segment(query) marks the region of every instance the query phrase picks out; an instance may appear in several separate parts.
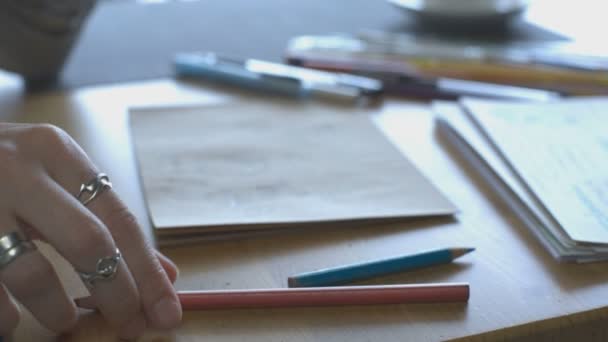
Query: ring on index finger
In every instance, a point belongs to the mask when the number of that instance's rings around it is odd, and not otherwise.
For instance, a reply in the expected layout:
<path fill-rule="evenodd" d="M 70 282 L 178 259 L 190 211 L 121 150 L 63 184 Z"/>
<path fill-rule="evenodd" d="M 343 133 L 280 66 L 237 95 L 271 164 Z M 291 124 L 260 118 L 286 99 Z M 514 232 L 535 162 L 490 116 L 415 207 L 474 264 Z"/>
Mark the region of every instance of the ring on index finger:
<path fill-rule="evenodd" d="M 105 191 L 112 188 L 112 184 L 109 179 L 107 175 L 103 173 L 98 173 L 90 182 L 81 184 L 80 191 L 76 197 L 85 206 L 93 200 L 100 194 Z"/>

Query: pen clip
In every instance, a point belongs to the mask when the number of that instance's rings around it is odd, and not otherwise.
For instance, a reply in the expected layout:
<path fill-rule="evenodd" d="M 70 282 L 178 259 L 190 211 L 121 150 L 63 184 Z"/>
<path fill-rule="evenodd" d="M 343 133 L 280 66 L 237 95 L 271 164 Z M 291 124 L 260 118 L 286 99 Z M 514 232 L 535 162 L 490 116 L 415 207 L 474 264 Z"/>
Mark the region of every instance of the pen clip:
<path fill-rule="evenodd" d="M 265 75 L 273 75 L 279 77 L 293 78 L 299 80 L 306 87 L 318 89 L 323 89 L 334 92 L 330 89 L 334 87 L 336 93 L 356 93 L 360 95 L 370 96 L 382 93 L 383 87 L 381 82 L 375 79 L 362 76 L 316 70 L 289 65 L 267 62 L 253 59 L 246 62 L 246 68 L 251 71 L 258 72 Z"/>

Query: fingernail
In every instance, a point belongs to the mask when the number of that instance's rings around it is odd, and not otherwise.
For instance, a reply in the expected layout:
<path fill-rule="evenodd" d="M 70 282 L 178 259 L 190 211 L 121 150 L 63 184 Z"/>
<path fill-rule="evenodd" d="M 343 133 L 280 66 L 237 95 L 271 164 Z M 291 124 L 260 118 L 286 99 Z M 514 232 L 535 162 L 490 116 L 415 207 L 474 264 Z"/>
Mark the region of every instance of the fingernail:
<path fill-rule="evenodd" d="M 176 264 L 168 257 L 159 251 L 157 251 L 159 258 L 163 260 L 160 261 L 163 262 L 167 264 L 174 270 L 175 270 L 175 274 L 172 273 L 174 272 L 166 272 L 169 277 L 172 283 L 174 283 L 179 276 L 180 272 L 180 271 Z"/>
<path fill-rule="evenodd" d="M 178 279 L 180 275 L 180 271 L 178 267 L 175 267 L 175 274 L 170 276 L 170 280 L 172 284 L 175 284 L 176 280 Z"/>
<path fill-rule="evenodd" d="M 153 308 L 153 320 L 158 326 L 158 328 L 165 329 L 170 329 L 176 327 L 180 323 L 182 315 L 182 311 L 181 306 L 176 297 L 171 296 L 167 296 L 162 298 L 157 302 L 155 304 Z"/>
<path fill-rule="evenodd" d="M 168 257 L 164 255 L 163 255 L 166 259 L 168 262 L 169 263 L 175 268 L 177 269 L 178 268 L 174 261 Z"/>
<path fill-rule="evenodd" d="M 136 339 L 141 336 L 146 328 L 146 322 L 144 317 L 140 314 L 139 314 L 120 330 L 120 338 L 127 340 L 132 340 Z"/>

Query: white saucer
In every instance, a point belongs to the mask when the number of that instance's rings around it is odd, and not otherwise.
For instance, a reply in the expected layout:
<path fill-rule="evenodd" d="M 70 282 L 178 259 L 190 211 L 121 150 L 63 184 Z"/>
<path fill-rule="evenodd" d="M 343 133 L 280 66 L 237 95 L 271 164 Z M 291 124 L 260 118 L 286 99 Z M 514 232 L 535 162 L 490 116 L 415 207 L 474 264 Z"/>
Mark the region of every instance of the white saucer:
<path fill-rule="evenodd" d="M 467 24 L 467 26 L 490 25 L 500 25 L 508 23 L 512 19 L 518 17 L 528 6 L 529 0 L 386 0 L 390 3 L 410 14 L 412 14 L 423 20 L 427 20 L 436 23 L 450 25 Z"/>

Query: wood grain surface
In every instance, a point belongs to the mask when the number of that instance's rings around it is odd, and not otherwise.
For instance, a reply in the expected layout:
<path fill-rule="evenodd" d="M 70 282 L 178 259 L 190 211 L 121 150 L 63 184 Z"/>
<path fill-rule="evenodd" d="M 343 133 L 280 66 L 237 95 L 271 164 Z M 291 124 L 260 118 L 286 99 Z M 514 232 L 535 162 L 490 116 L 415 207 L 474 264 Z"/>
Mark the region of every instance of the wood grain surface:
<path fill-rule="evenodd" d="M 425 304 L 388 306 L 235 310 L 186 313 L 181 328 L 168 332 L 149 331 L 140 341 L 383 341 L 429 341 L 450 340 L 473 341 L 553 341 L 566 340 L 603 341 L 606 337 L 605 325 L 608 308 L 608 265 L 603 263 L 580 265 L 558 264 L 542 249 L 531 235 L 476 177 L 475 170 L 470 169 L 434 133 L 432 114 L 426 105 L 390 100 L 375 121 L 388 136 L 461 211 L 455 220 L 427 219 L 407 223 L 379 226 L 374 229 L 341 228 L 325 231 L 321 234 L 296 232 L 238 241 L 227 241 L 163 249 L 182 270 L 175 286 L 181 290 L 198 290 L 286 287 L 286 279 L 290 275 L 320 268 L 436 248 L 466 245 L 476 247 L 476 251 L 449 265 L 375 279 L 364 284 L 386 284 L 440 282 L 468 282 L 472 286 L 469 304 Z M 2 120 L 55 123 L 70 132 L 99 166 L 111 176 L 117 192 L 124 198 L 149 233 L 150 227 L 137 177 L 126 121 L 127 106 L 189 104 L 227 100 L 218 90 L 206 90 L 165 80 L 84 89 L 71 93 L 50 93 L 24 97 L 17 82 L 2 79 L 0 110 Z M 115 336 L 96 313 L 84 313 L 74 332 L 58 338 L 40 327 L 26 313 L 12 341 L 114 341 Z M 70 292 L 77 295 L 83 288 L 61 259 L 50 251 Z"/>

